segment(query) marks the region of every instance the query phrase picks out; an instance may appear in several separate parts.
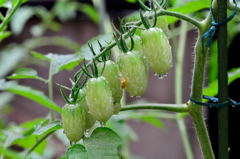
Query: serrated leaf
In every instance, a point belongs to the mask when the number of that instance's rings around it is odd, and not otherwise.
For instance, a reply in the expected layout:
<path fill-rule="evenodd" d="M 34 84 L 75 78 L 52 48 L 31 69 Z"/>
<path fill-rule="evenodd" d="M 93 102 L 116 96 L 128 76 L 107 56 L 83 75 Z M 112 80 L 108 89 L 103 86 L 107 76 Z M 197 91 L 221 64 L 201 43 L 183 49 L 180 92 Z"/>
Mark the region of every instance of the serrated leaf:
<path fill-rule="evenodd" d="M 16 72 L 10 76 L 6 77 L 9 79 L 24 79 L 28 78 L 41 80 L 42 81 L 46 82 L 48 81 L 44 79 L 40 77 L 39 78 L 37 71 L 31 68 L 22 68 L 18 70 Z"/>
<path fill-rule="evenodd" d="M 74 145 L 69 148 L 68 149 L 66 152 L 66 158 L 69 159 L 88 159 L 88 153 L 83 145 L 77 144 Z"/>
<path fill-rule="evenodd" d="M 41 135 L 46 134 L 53 131 L 60 129 L 62 129 L 61 122 L 62 121 L 55 121 L 53 122 L 40 127 L 34 131 L 32 135 Z"/>
<path fill-rule="evenodd" d="M 89 47 L 88 48 L 88 43 L 92 44 L 94 50 L 96 54 L 99 54 L 100 52 L 100 47 L 97 41 L 98 39 L 99 41 L 103 47 L 109 45 L 104 41 L 110 42 L 112 39 L 112 33 L 108 33 L 110 34 L 103 34 L 93 38 L 86 43 L 86 44 L 82 46 L 80 50 L 77 54 L 82 58 L 86 58 L 86 60 L 90 60 L 93 56 Z"/>
<path fill-rule="evenodd" d="M 202 9 L 209 8 L 210 4 L 211 1 L 209 0 L 196 0 L 192 1 L 189 1 L 183 5 L 179 7 L 175 8 L 168 8 L 167 10 L 176 12 L 181 13 L 186 15 L 187 14 L 193 13 L 198 11 Z M 175 22 L 179 19 L 173 17 L 167 16 L 168 23 L 170 24 Z"/>
<path fill-rule="evenodd" d="M 89 159 L 93 159 L 98 158 L 98 159 L 115 158 L 121 158 L 119 153 L 118 150 L 123 144 L 123 143 L 120 137 L 114 132 L 110 129 L 105 127 L 99 127 L 94 130 L 89 138 L 84 137 L 83 139 L 85 148 L 87 150 Z"/>
<path fill-rule="evenodd" d="M 7 82 L 3 79 L 1 79 L 0 82 L 0 90 L 4 90 L 20 95 L 30 99 L 38 103 L 43 105 L 44 106 L 54 110 L 60 113 L 61 113 L 61 108 L 59 107 L 41 91 L 35 90 L 30 87 L 19 85 L 14 81 Z"/>

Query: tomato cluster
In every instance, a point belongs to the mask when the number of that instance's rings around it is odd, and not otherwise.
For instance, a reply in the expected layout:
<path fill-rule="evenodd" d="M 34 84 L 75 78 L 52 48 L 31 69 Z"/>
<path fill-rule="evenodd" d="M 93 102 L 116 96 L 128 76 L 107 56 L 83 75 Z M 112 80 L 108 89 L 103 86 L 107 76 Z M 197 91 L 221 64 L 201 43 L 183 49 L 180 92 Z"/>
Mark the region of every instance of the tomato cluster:
<path fill-rule="evenodd" d="M 63 108 L 62 118 L 64 131 L 69 140 L 75 142 L 79 141 L 83 136 L 85 131 L 89 131 L 97 120 L 100 122 L 103 127 L 113 114 L 114 115 L 118 114 L 121 109 L 120 101 L 123 93 L 123 89 L 125 89 L 129 92 L 130 96 L 134 96 L 139 97 L 144 94 L 148 86 L 149 68 L 161 77 L 163 77 L 169 70 L 172 66 L 172 58 L 171 47 L 168 40 L 168 31 L 166 17 L 157 18 L 160 22 L 157 28 L 155 27 L 157 20 L 156 16 L 154 19 L 153 26 L 149 28 L 150 22 L 147 23 L 145 19 L 151 13 L 146 13 L 144 18 L 140 11 L 141 18 L 145 29 L 141 33 L 141 37 L 133 33 L 128 32 L 129 37 L 125 41 L 123 36 L 124 30 L 121 25 L 120 41 L 113 33 L 116 42 L 121 52 L 120 53 L 117 60 L 117 64 L 110 60 L 110 56 L 107 58 L 107 53 L 96 59 L 93 58 L 90 64 L 93 75 L 90 75 L 84 59 L 84 68 L 80 65 L 81 69 L 90 79 L 79 88 L 76 85 L 72 90 L 72 94 L 76 93 L 72 101 L 69 101 Z M 93 47 L 89 44 L 90 49 L 96 58 Z M 98 40 L 101 52 L 104 49 Z M 99 64 L 95 64 L 97 60 Z"/>

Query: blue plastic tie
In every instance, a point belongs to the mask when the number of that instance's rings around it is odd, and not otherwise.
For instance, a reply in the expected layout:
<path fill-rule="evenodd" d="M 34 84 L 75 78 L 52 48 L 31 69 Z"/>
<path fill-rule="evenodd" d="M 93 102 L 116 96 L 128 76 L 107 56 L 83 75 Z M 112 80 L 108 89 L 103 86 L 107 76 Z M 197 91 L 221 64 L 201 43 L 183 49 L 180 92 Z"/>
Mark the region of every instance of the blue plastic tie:
<path fill-rule="evenodd" d="M 238 103 L 235 101 L 229 98 L 227 99 L 229 100 L 223 103 L 218 103 L 218 98 L 207 96 L 203 95 L 203 98 L 206 99 L 210 100 L 211 102 L 215 102 L 213 103 L 205 103 L 194 100 L 191 96 L 190 99 L 194 104 L 198 104 L 198 105 L 210 107 L 210 108 L 215 107 L 217 108 L 229 105 L 232 105 L 233 107 L 238 106 L 240 105 L 240 103 Z"/>
<path fill-rule="evenodd" d="M 209 47 L 211 46 L 212 40 L 215 30 L 217 27 L 226 23 L 232 19 L 235 15 L 237 11 L 237 4 L 235 0 L 232 1 L 235 3 L 235 8 L 232 14 L 226 19 L 220 22 L 216 23 L 213 17 L 212 10 L 212 0 L 211 1 L 210 8 L 210 12 L 212 19 L 212 27 L 207 31 L 206 31 L 202 37 L 202 45 L 203 55 L 204 53 L 204 42 L 205 38 L 207 38 L 209 36 L 207 43 L 207 45 L 205 46 Z"/>

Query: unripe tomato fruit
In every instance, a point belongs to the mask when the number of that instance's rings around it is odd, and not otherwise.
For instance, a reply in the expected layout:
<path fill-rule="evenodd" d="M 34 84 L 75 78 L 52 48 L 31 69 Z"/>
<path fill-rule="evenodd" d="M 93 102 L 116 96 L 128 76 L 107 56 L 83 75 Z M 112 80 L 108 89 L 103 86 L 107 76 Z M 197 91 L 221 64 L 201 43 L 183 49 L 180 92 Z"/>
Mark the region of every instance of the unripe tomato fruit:
<path fill-rule="evenodd" d="M 89 112 L 88 104 L 87 103 L 86 97 L 87 96 L 83 97 L 86 93 L 86 89 L 84 88 L 85 89 L 81 89 L 79 92 L 78 99 L 82 99 L 79 101 L 80 106 L 81 104 L 84 109 L 85 115 L 86 129 L 91 129 L 94 124 L 95 124 L 96 120 Z"/>
<path fill-rule="evenodd" d="M 121 53 L 118 57 L 118 68 L 120 72 L 121 77 L 125 79 L 126 86 L 126 90 L 130 93 L 130 96 L 134 96 L 134 95 L 139 97 L 146 91 L 148 84 L 148 70 L 145 65 L 144 62 L 144 60 L 139 53 L 140 52 L 132 51 L 133 52 L 128 51 L 127 53 Z"/>
<path fill-rule="evenodd" d="M 115 103 L 119 103 L 122 97 L 123 91 L 121 88 L 121 79 L 120 79 L 117 66 L 113 61 L 109 60 L 105 62 L 105 68 L 103 73 L 102 76 L 106 78 L 107 81 L 109 86 L 112 93 L 113 101 Z M 101 73 L 104 65 L 103 61 L 102 63 L 98 63 L 98 65 L 97 66 L 99 71 L 97 72 Z"/>
<path fill-rule="evenodd" d="M 85 113 L 83 108 L 80 104 L 76 103 L 74 104 L 66 104 L 62 109 L 62 123 L 64 131 L 68 139 L 73 142 L 77 142 L 83 137 L 85 129 Z"/>
<path fill-rule="evenodd" d="M 169 30 L 168 26 L 167 17 L 165 16 L 158 16 L 157 18 L 157 22 L 155 26 L 156 27 L 162 29 L 166 36 L 168 37 L 169 35 Z M 151 13 L 148 11 L 147 11 L 143 14 L 146 16 L 147 15 L 148 17 Z M 151 19 L 150 22 L 153 23 L 153 19 Z M 153 12 L 152 13 L 153 15 Z"/>
<path fill-rule="evenodd" d="M 116 115 L 120 112 L 121 108 L 121 104 L 119 103 L 114 103 L 113 106 L 113 115 Z"/>
<path fill-rule="evenodd" d="M 142 31 L 141 37 L 142 41 L 144 55 L 150 67 L 156 74 L 163 75 L 167 73 L 170 69 L 172 66 L 172 56 L 171 47 L 169 43 L 169 41 L 167 37 L 162 30 L 163 29 L 155 28 L 150 28 L 150 29 Z"/>
<path fill-rule="evenodd" d="M 113 110 L 113 105 L 112 94 L 109 86 L 107 81 L 104 77 L 100 76 L 102 77 L 92 78 L 89 80 L 88 80 L 86 88 L 86 98 L 89 109 L 92 116 L 97 120 L 101 122 L 105 122 L 112 116 Z"/>
<path fill-rule="evenodd" d="M 142 57 L 143 55 L 142 40 L 141 39 L 138 35 L 134 34 L 132 37 L 134 42 L 134 46 L 133 50 L 138 51 Z M 130 48 L 131 46 L 131 42 L 130 38 L 127 38 L 125 41 L 128 47 Z"/>

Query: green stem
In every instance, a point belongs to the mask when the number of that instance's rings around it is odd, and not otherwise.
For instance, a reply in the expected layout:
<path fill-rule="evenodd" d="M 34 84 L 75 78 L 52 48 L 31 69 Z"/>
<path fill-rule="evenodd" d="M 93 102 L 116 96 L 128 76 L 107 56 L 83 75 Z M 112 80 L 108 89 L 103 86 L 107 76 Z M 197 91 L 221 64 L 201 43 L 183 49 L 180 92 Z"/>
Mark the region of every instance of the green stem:
<path fill-rule="evenodd" d="M 49 96 L 49 97 L 52 101 L 53 97 L 53 93 L 52 82 L 52 70 L 51 72 L 52 68 L 52 60 L 50 63 L 49 73 L 48 82 Z M 51 109 L 51 121 L 53 122 L 55 119 L 54 111 Z"/>
<path fill-rule="evenodd" d="M 175 94 L 175 100 L 176 104 L 178 104 L 182 103 L 182 70 L 184 53 L 185 49 L 187 32 L 188 26 L 187 22 L 183 21 L 181 21 L 181 30 L 180 34 L 179 45 L 178 49 L 176 48 L 173 49 L 176 51 L 178 50 L 175 55 L 176 55 L 176 64 L 175 81 L 175 85 L 176 89 Z M 183 142 L 184 147 L 185 149 L 186 155 L 188 159 L 193 159 L 193 156 L 190 144 L 187 133 L 184 121 L 184 118 L 181 117 L 181 114 L 177 114 L 177 119 L 176 117 L 177 122 L 180 132 Z"/>
<path fill-rule="evenodd" d="M 227 73 L 228 69 L 227 46 L 227 23 L 218 27 L 217 33 L 218 39 L 218 89 L 218 93 L 219 103 L 222 103 L 228 100 L 228 77 Z M 228 106 L 226 106 L 218 108 L 218 146 L 219 150 L 218 151 L 218 158 L 221 159 L 228 159 Z M 225 20 L 227 17 L 227 1 L 225 0 L 218 0 L 218 20 L 221 21 Z"/>
<path fill-rule="evenodd" d="M 182 112 L 189 112 L 188 106 L 185 104 L 161 104 L 155 103 L 157 104 L 153 103 L 149 103 L 145 104 L 141 104 L 127 105 L 123 107 L 122 107 L 121 111 L 131 110 L 142 109 L 150 109 L 163 110 L 175 112 L 181 113 Z"/>
<path fill-rule="evenodd" d="M 5 27 L 8 23 L 15 12 L 20 6 L 22 2 L 22 0 L 18 0 L 17 4 L 15 6 L 9 14 L 7 14 L 5 20 L 1 23 L 0 28 L 0 32 L 2 32 L 3 31 Z"/>
<path fill-rule="evenodd" d="M 25 159 L 36 147 L 50 135 L 56 131 L 52 131 L 44 135 L 31 147 L 26 153 L 26 156 Z"/>

